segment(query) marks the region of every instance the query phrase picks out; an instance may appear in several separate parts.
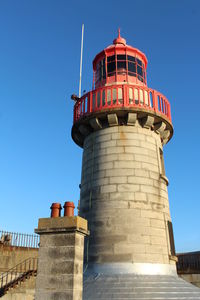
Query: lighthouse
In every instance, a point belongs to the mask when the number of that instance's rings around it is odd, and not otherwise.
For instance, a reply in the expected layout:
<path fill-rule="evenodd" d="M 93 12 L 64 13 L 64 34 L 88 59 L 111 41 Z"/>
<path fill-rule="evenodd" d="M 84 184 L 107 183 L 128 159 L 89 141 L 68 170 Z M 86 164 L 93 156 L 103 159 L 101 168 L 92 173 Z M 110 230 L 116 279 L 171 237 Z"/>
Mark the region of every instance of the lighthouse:
<path fill-rule="evenodd" d="M 96 55 L 93 61 L 93 79 L 92 90 L 80 97 L 73 95 L 75 101 L 72 131 L 72 137 L 75 143 L 83 148 L 82 171 L 80 189 L 80 200 L 79 215 L 87 220 L 90 234 L 85 240 L 84 261 L 84 292 L 83 299 L 137 299 L 138 288 L 146 289 L 147 294 L 152 292 L 152 288 L 158 286 L 157 290 L 173 285 L 177 287 L 176 291 L 180 296 L 186 284 L 176 276 L 176 259 L 172 224 L 170 214 L 167 186 L 168 182 L 164 166 L 163 147 L 169 142 L 173 135 L 173 128 L 171 116 L 170 103 L 163 94 L 147 86 L 147 59 L 145 54 L 136 48 L 127 45 L 126 40 L 122 38 L 119 31 L 112 44 Z M 194 290 L 189 288 L 188 296 Z M 145 299 L 154 299 L 147 295 Z M 152 282 L 152 287 L 148 284 Z"/>

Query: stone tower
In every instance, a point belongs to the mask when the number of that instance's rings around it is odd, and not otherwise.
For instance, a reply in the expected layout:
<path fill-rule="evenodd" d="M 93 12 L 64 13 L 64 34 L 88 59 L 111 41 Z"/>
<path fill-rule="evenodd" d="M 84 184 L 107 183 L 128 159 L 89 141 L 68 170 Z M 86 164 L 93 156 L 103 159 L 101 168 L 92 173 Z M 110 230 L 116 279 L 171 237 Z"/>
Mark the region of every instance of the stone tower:
<path fill-rule="evenodd" d="M 147 59 L 144 53 L 126 44 L 126 40 L 121 37 L 120 32 L 112 44 L 95 56 L 93 63 L 93 90 L 79 98 L 75 96 L 71 97 L 76 101 L 74 107 L 74 121 L 72 131 L 72 137 L 76 144 L 83 147 L 83 153 L 80 204 L 80 215 L 88 220 L 90 235 L 86 242 L 85 249 L 85 268 L 88 274 L 95 273 L 111 274 L 123 273 L 176 275 L 176 261 L 172 227 L 170 215 L 167 188 L 168 180 L 165 174 L 163 154 L 163 147 L 171 138 L 173 134 L 173 128 L 171 120 L 170 104 L 166 97 L 159 92 L 148 87 L 146 77 Z"/>

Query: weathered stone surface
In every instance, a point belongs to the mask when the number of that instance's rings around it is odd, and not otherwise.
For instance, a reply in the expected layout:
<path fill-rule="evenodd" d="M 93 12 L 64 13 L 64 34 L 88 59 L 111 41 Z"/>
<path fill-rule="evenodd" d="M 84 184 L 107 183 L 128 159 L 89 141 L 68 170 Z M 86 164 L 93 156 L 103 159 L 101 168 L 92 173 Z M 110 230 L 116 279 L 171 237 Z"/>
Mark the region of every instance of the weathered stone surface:
<path fill-rule="evenodd" d="M 23 282 L 19 285 L 14 287 L 16 288 L 12 289 L 9 289 L 8 293 L 3 296 L 2 299 L 9 300 L 34 300 L 35 298 L 35 277 L 30 276 L 32 277 L 28 278 Z"/>
<path fill-rule="evenodd" d="M 35 300 L 54 299 L 82 299 L 82 286 L 83 264 L 84 235 L 88 233 L 87 228 L 87 221 L 79 217 L 64 217 L 60 218 L 56 218 L 40 219 L 37 231 L 41 234 L 39 253 L 39 258 L 36 285 L 36 293 Z"/>
<path fill-rule="evenodd" d="M 101 193 L 109 193 L 117 191 L 117 186 L 113 184 L 111 185 L 105 185 L 101 187 Z"/>
<path fill-rule="evenodd" d="M 94 118 L 89 121 L 91 126 L 93 127 L 93 129 L 97 130 L 101 128 L 102 128 L 102 126 L 98 118 Z"/>
<path fill-rule="evenodd" d="M 75 217 L 67 217 L 49 218 L 43 218 L 39 219 L 38 227 L 39 228 L 34 231 L 38 232 L 38 230 L 44 230 L 44 231 L 53 229 L 55 233 L 57 228 L 59 232 L 60 232 L 62 228 L 65 229 L 72 229 L 77 228 L 75 229 L 81 228 L 87 232 L 87 221 L 82 218 L 78 216 L 73 216 Z"/>
<path fill-rule="evenodd" d="M 196 286 L 200 288 L 200 274 L 183 274 L 179 275 L 181 278 L 190 283 L 191 283 Z"/>
<path fill-rule="evenodd" d="M 158 124 L 154 125 L 154 130 L 155 130 L 161 134 L 163 133 L 166 127 L 166 124 L 163 122 L 159 122 L 161 123 L 156 123 Z"/>
<path fill-rule="evenodd" d="M 154 121 L 154 117 L 152 116 L 146 116 L 146 117 L 142 119 L 142 123 L 143 127 L 147 128 L 151 128 L 152 124 L 153 126 Z"/>
<path fill-rule="evenodd" d="M 87 136 L 90 132 L 90 130 L 88 126 L 84 125 L 80 125 L 79 128 L 79 130 L 81 133 L 82 134 L 85 136 Z"/>
<path fill-rule="evenodd" d="M 2 244 L 1 246 L 0 244 L 0 273 L 6 272 L 7 271 L 15 266 L 24 260 L 32 257 L 35 258 L 39 257 L 38 256 L 38 249 L 36 248 L 20 247 L 16 247 Z"/>
<path fill-rule="evenodd" d="M 135 113 L 128 113 L 127 125 L 134 126 L 136 124 L 137 118 L 137 114 Z"/>
<path fill-rule="evenodd" d="M 164 219 L 168 218 L 169 212 L 167 189 L 166 185 L 160 177 L 160 157 L 159 152 L 162 147 L 161 138 L 159 134 L 149 129 L 150 122 L 146 128 L 142 128 L 138 122 L 133 126 L 119 126 L 111 127 L 99 130 L 87 137 L 85 142 L 88 147 L 84 147 L 82 174 L 82 184 L 80 214 L 85 216 L 88 220 L 91 234 L 88 244 L 88 249 L 85 254 L 89 260 L 103 263 L 104 261 L 109 262 L 109 258 L 112 262 L 122 260 L 128 262 L 155 262 L 168 264 L 170 261 L 168 254 L 169 242 L 167 238 L 168 234 Z M 118 240 L 118 235 L 123 236 L 123 239 Z M 164 248 L 158 254 L 159 247 Z M 140 251 L 136 251 L 138 243 Z M 149 248 L 149 253 L 145 252 Z M 136 240 L 133 239 L 137 236 Z M 96 244 L 95 248 L 94 240 Z"/>
<path fill-rule="evenodd" d="M 109 114 L 107 115 L 109 126 L 114 126 L 118 125 L 118 119 L 117 114 Z"/>

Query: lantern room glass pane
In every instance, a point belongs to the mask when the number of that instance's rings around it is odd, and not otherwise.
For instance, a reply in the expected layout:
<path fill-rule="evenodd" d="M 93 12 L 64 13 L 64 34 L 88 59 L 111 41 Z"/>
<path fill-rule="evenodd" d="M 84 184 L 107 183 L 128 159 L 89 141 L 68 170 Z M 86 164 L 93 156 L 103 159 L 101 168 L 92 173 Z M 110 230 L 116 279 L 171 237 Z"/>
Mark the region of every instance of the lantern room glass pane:
<path fill-rule="evenodd" d="M 107 66 L 107 70 L 108 76 L 112 76 L 114 74 L 109 74 L 116 71 L 116 66 L 115 62 L 110 62 L 112 63 L 108 63 Z"/>
<path fill-rule="evenodd" d="M 129 62 L 128 63 L 128 71 L 132 72 L 128 75 L 135 76 L 135 74 L 130 74 L 132 73 L 136 73 L 136 67 L 135 63 Z"/>
<path fill-rule="evenodd" d="M 142 66 L 142 61 L 138 59 L 136 59 L 138 65 Z"/>
<path fill-rule="evenodd" d="M 117 61 L 120 60 L 126 60 L 126 55 L 120 55 L 122 54 L 118 55 L 117 56 Z"/>
<path fill-rule="evenodd" d="M 95 76 L 96 74 L 95 79 L 96 83 L 101 81 L 106 78 L 105 62 L 105 58 L 103 59 L 97 63 L 96 68 L 96 72 Z"/>
<path fill-rule="evenodd" d="M 135 57 L 131 56 L 128 55 L 127 57 L 129 61 L 135 62 Z"/>
<path fill-rule="evenodd" d="M 142 67 L 141 67 L 137 65 L 137 71 L 138 75 L 142 76 L 143 78 L 143 72 Z"/>
<path fill-rule="evenodd" d="M 124 73 L 126 70 L 126 61 L 118 61 L 117 63 L 117 67 L 118 73 Z"/>
<path fill-rule="evenodd" d="M 107 63 L 114 61 L 115 61 L 115 55 L 111 55 L 113 56 L 108 56 L 107 59 Z"/>

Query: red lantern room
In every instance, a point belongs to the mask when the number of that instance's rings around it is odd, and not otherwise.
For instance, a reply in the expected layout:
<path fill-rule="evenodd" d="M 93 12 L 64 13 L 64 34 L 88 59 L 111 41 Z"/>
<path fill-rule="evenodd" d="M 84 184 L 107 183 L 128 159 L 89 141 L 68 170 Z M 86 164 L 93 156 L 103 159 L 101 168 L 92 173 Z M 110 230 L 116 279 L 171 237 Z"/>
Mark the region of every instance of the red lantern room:
<path fill-rule="evenodd" d="M 110 126 L 119 125 L 129 125 L 131 116 L 133 119 L 133 113 L 137 115 L 135 117 L 139 123 L 143 124 L 146 122 L 145 119 L 150 118 L 153 120 L 151 126 L 152 130 L 158 130 L 161 126 L 163 133 L 162 139 L 163 143 L 167 143 L 173 134 L 173 129 L 171 119 L 170 104 L 166 97 L 159 92 L 148 87 L 146 76 L 147 60 L 146 56 L 141 51 L 126 44 L 126 40 L 120 36 L 120 29 L 117 37 L 112 44 L 96 55 L 93 62 L 93 86 L 91 91 L 85 94 L 80 98 L 73 94 L 71 99 L 75 100 L 74 111 L 74 123 L 72 129 L 72 138 L 78 145 L 82 147 L 84 142 L 85 137 L 93 131 Z M 115 113 L 115 123 L 110 124 L 111 114 Z"/>
<path fill-rule="evenodd" d="M 137 49 L 127 45 L 125 39 L 120 36 L 120 29 L 118 32 L 118 37 L 113 41 L 113 45 L 109 46 L 98 54 L 96 56 L 93 62 L 93 69 L 94 73 L 93 78 L 93 87 L 97 88 L 106 85 L 117 83 L 127 83 L 141 85 L 146 86 L 146 74 L 147 60 L 146 56 L 142 52 Z"/>

